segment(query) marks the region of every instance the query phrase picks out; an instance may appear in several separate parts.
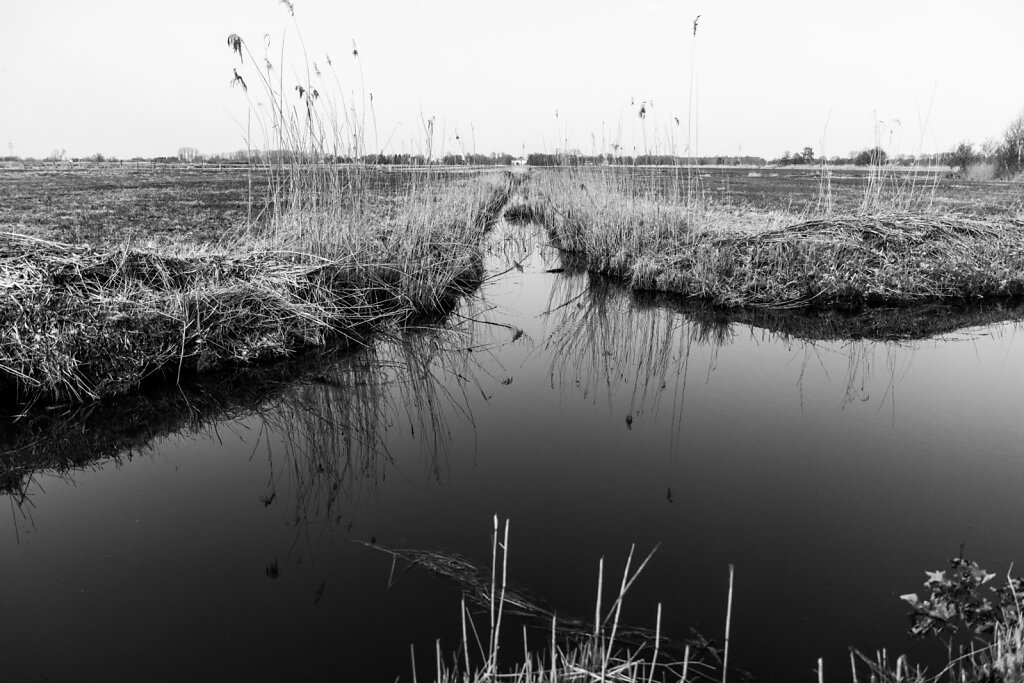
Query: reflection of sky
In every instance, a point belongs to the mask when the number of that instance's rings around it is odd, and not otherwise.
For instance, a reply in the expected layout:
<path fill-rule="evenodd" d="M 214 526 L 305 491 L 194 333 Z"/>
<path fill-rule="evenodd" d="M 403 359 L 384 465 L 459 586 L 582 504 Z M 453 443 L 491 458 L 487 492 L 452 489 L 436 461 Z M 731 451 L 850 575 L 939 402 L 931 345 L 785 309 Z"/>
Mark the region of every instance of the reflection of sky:
<path fill-rule="evenodd" d="M 74 484 L 44 478 L 29 512 L 15 511 L 21 543 L 5 521 L 0 552 L 0 582 L 18 589 L 1 593 L 6 652 L 29 653 L 45 638 L 71 643 L 66 672 L 100 671 L 115 645 L 126 667 L 159 660 L 173 649 L 166 675 L 229 671 L 261 675 L 372 670 L 384 660 L 405 676 L 410 642 L 429 660 L 435 638 L 454 651 L 459 623 L 456 592 L 440 581 L 409 573 L 387 592 L 388 559 L 348 540 L 373 538 L 388 546 L 454 550 L 487 562 L 492 514 L 511 518 L 510 575 L 564 609 L 585 615 L 592 609 L 597 560 L 604 555 L 611 575 L 620 570 L 631 542 L 641 551 L 663 544 L 627 600 L 627 620 L 653 626 L 656 601 L 664 602 L 666 630 L 684 634 L 691 625 L 716 638 L 723 628 L 728 563 L 737 566 L 731 653 L 765 678 L 803 676 L 823 656 L 827 667 L 847 662 L 847 645 L 904 651 L 904 607 L 895 596 L 920 589 L 925 569 L 937 569 L 966 542 L 967 556 L 998 572 L 1022 557 L 1016 502 L 1023 477 L 1021 355 L 1012 324 L 961 341 L 906 344 L 783 341 L 765 331 L 734 325 L 721 346 L 704 342 L 695 323 L 666 308 L 630 307 L 628 295 L 612 287 L 599 299 L 585 276 L 543 273 L 560 263 L 534 255 L 485 287 L 463 310 L 464 341 L 475 349 L 464 366 L 436 357 L 432 394 L 443 412 L 443 455 L 431 463 L 423 451 L 423 426 L 407 419 L 427 393 L 415 393 L 396 355 L 379 434 L 388 450 L 367 477 L 348 480 L 329 511 L 301 485 L 313 460 L 301 444 L 331 445 L 325 434 L 344 425 L 315 421 L 286 438 L 302 416 L 292 408 L 221 425 L 197 436 L 164 438 L 142 458 L 74 476 Z M 4 660 L 22 674 L 37 665 L 26 656 Z"/>

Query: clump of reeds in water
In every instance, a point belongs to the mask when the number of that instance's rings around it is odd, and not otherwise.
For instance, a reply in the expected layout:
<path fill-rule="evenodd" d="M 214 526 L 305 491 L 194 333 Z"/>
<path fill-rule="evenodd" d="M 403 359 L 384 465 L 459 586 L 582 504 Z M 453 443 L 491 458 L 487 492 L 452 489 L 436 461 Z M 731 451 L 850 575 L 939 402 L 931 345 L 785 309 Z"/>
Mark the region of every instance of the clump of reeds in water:
<path fill-rule="evenodd" d="M 578 173 L 569 178 L 546 177 L 540 191 L 544 207 L 538 211 L 561 248 L 584 255 L 589 269 L 625 279 L 636 289 L 667 291 L 704 299 L 723 306 L 818 307 L 882 304 L 902 305 L 931 300 L 968 300 L 984 297 L 1015 297 L 1024 294 L 1024 222 L 1018 217 L 978 218 L 899 208 L 846 215 L 803 216 L 729 209 L 704 203 L 677 203 L 651 193 L 622 190 L 621 182 L 599 173 Z"/>
<path fill-rule="evenodd" d="M 456 582 L 464 589 L 461 608 L 462 642 L 458 651 L 448 657 L 442 655 L 440 641 L 434 654 L 437 683 L 471 683 L 500 680 L 528 683 L 555 681 L 600 681 L 628 683 L 674 681 L 726 680 L 727 655 L 710 641 L 695 633 L 683 643 L 662 634 L 660 604 L 654 630 L 628 626 L 619 621 L 625 595 L 653 556 L 654 550 L 635 566 L 631 548 L 616 595 L 606 610 L 602 600 L 604 589 L 604 561 L 599 562 L 597 603 L 593 620 L 557 614 L 529 591 L 513 586 L 508 579 L 509 523 L 505 523 L 503 535 L 495 518 L 490 571 L 455 553 L 385 548 L 375 545 L 368 546 L 391 554 L 395 561 L 427 570 Z M 544 651 L 531 651 L 528 631 L 547 640 Z M 750 674 L 731 666 L 732 680 L 748 680 Z M 522 626 L 522 633 L 509 633 L 513 621 Z M 486 619 L 485 627 L 478 629 L 476 621 Z M 412 653 L 415 680 L 416 651 Z M 472 607 L 483 612 L 475 616 Z"/>

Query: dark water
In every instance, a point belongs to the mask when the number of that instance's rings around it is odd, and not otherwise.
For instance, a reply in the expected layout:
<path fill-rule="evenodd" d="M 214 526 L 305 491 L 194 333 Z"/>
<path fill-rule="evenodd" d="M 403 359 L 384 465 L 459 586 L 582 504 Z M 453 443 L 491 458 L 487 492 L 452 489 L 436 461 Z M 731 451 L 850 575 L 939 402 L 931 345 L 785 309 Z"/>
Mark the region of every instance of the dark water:
<path fill-rule="evenodd" d="M 935 663 L 938 649 L 908 642 L 902 593 L 920 591 L 925 570 L 938 569 L 965 544 L 967 556 L 996 572 L 1024 559 L 1024 520 L 1019 513 L 1024 471 L 1024 345 L 1012 320 L 914 342 L 818 341 L 701 314 L 666 301 L 645 301 L 587 274 L 545 271 L 566 266 L 527 229 L 495 242 L 490 281 L 443 327 L 418 330 L 323 366 L 302 369 L 300 381 L 214 387 L 48 418 L 34 433 L 22 423 L 5 423 L 7 447 L 26 453 L 58 449 L 83 468 L 61 473 L 27 460 L 7 474 L 0 531 L 0 676 L 3 680 L 230 679 L 411 680 L 411 645 L 426 676 L 439 638 L 446 656 L 461 642 L 459 587 L 418 569 L 390 576 L 391 557 L 354 540 L 395 548 L 440 549 L 489 563 L 493 518 L 510 519 L 510 576 L 565 613 L 592 614 L 601 556 L 614 584 L 633 543 L 640 554 L 661 545 L 627 597 L 624 620 L 653 628 L 659 601 L 666 631 L 684 636 L 691 628 L 720 641 L 725 621 L 729 564 L 736 568 L 730 656 L 761 680 L 813 680 L 821 656 L 827 680 L 849 680 L 848 647 L 909 653 L 912 660 Z M 522 634 L 510 632 L 506 649 L 521 648 Z"/>

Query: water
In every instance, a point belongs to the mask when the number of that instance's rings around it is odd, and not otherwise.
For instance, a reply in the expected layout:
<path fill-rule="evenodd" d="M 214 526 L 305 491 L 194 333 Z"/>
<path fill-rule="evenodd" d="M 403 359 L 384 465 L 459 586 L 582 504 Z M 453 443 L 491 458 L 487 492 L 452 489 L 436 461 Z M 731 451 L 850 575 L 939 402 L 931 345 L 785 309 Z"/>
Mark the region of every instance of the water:
<path fill-rule="evenodd" d="M 411 680 L 411 646 L 424 678 L 432 668 L 437 638 L 446 657 L 461 643 L 459 586 L 419 569 L 392 572 L 391 557 L 367 545 L 455 552 L 488 566 L 494 515 L 510 521 L 509 573 L 564 614 L 593 614 L 599 557 L 614 584 L 633 543 L 640 555 L 659 548 L 627 597 L 623 620 L 653 629 L 658 602 L 663 606 L 663 630 L 683 637 L 692 628 L 720 642 L 724 629 L 729 565 L 736 567 L 730 657 L 761 680 L 810 680 L 821 656 L 827 680 L 849 680 L 848 647 L 906 653 L 925 663 L 941 662 L 941 648 L 908 642 L 902 593 L 921 591 L 925 570 L 941 569 L 964 543 L 967 556 L 1000 573 L 1024 557 L 1024 525 L 1016 511 L 1024 469 L 1024 352 L 1015 321 L 988 324 L 928 340 L 896 343 L 810 340 L 713 316 L 668 300 L 646 300 L 571 268 L 530 229 L 511 229 L 489 258 L 490 280 L 442 327 L 426 327 L 326 363 L 309 363 L 239 385 L 223 380 L 44 419 L 33 431 L 23 422 L 5 424 L 7 448 L 58 450 L 82 468 L 61 474 L 22 458 L 6 478 L 6 513 L 0 525 L 2 679 L 276 679 Z M 521 649 L 522 634 L 510 629 L 505 649 Z"/>

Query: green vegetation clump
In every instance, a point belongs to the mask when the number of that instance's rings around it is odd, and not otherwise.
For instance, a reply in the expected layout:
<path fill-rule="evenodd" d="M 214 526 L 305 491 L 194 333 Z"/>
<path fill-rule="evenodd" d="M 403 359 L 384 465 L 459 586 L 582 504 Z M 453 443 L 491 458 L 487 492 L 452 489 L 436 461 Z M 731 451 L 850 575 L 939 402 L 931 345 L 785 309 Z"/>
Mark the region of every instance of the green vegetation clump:
<path fill-rule="evenodd" d="M 949 570 L 925 572 L 928 577 L 924 584 L 927 592 L 922 596 L 912 593 L 899 596 L 911 606 L 909 635 L 913 638 L 932 637 L 941 640 L 949 651 L 949 661 L 943 669 L 931 672 L 912 666 L 903 655 L 891 664 L 882 652 L 874 659 L 855 651 L 862 665 L 866 665 L 871 679 L 885 683 L 935 683 L 952 680 L 974 683 L 1013 682 L 1024 680 L 1024 621 L 1021 614 L 1021 603 L 1024 580 L 1008 575 L 1003 582 L 995 582 L 996 574 L 985 571 L 977 563 L 966 560 L 962 555 L 949 560 Z M 969 641 L 957 636 L 969 632 Z"/>

